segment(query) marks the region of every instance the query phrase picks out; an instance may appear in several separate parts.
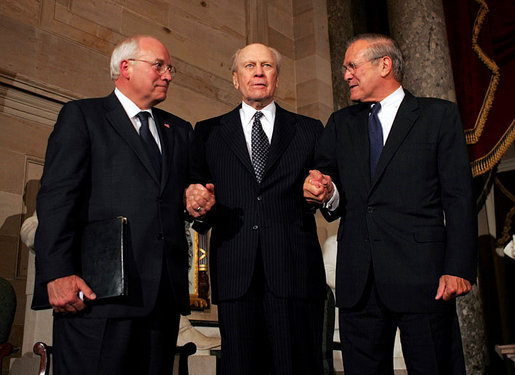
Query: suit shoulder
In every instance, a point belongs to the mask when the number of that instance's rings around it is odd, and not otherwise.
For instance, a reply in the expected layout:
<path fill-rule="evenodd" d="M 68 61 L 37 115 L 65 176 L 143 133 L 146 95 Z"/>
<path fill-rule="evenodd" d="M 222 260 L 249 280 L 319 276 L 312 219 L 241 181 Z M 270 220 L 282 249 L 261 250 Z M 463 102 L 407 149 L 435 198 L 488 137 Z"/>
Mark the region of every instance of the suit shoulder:
<path fill-rule="evenodd" d="M 295 115 L 300 122 L 308 124 L 313 126 L 317 126 L 322 123 L 321 122 L 319 119 L 317 119 L 307 116 L 300 114 L 295 114 Z"/>
<path fill-rule="evenodd" d="M 165 121 L 169 121 L 173 123 L 175 127 L 176 126 L 191 128 L 191 124 L 187 121 L 178 116 L 175 115 L 171 113 L 158 108 L 153 108 L 152 111 L 158 116 Z"/>
<path fill-rule="evenodd" d="M 456 104 L 448 100 L 438 98 L 428 97 L 417 97 L 416 99 L 419 104 L 421 107 L 442 108 L 457 108 Z"/>
<path fill-rule="evenodd" d="M 72 100 L 68 102 L 63 105 L 63 108 L 70 107 L 78 107 L 86 111 L 87 111 L 92 108 L 97 108 L 103 106 L 107 97 L 97 97 L 93 98 L 87 98 Z"/>
<path fill-rule="evenodd" d="M 204 128 L 214 126 L 220 123 L 222 118 L 228 114 L 223 114 L 218 116 L 202 120 L 196 123 L 195 128 Z"/>
<path fill-rule="evenodd" d="M 297 126 L 299 126 L 311 129 L 320 130 L 318 129 L 323 129 L 323 125 L 321 121 L 318 119 L 304 115 L 288 111 L 282 108 L 279 110 L 283 112 L 283 115 L 290 116 L 296 120 Z"/>
<path fill-rule="evenodd" d="M 344 119 L 353 117 L 363 112 L 364 111 L 368 111 L 370 106 L 366 103 L 359 103 L 346 107 L 342 108 L 332 113 L 331 117 L 329 118 L 337 122 L 341 121 Z"/>

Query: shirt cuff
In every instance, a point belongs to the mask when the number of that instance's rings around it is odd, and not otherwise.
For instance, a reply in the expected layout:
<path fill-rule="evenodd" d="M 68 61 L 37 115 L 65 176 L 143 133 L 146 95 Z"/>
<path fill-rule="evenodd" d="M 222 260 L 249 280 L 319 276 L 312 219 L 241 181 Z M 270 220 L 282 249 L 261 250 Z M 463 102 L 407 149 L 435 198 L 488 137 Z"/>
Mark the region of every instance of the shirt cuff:
<path fill-rule="evenodd" d="M 327 209 L 332 212 L 333 211 L 335 211 L 339 206 L 339 194 L 338 189 L 337 189 L 335 184 L 332 182 L 334 190 L 333 196 L 332 196 L 330 200 L 325 203 L 324 202 L 323 208 Z"/>

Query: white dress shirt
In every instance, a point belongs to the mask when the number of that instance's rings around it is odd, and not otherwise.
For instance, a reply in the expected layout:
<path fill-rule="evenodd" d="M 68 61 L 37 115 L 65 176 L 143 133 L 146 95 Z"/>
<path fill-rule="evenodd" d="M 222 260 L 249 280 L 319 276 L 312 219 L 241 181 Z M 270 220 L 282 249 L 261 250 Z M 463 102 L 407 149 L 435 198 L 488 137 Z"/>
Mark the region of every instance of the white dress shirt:
<path fill-rule="evenodd" d="M 389 135 L 398 110 L 401 103 L 405 96 L 402 86 L 398 86 L 400 87 L 381 101 L 381 107 L 377 115 L 380 121 L 383 133 L 383 145 L 385 144 Z M 334 212 L 339 205 L 339 193 L 333 182 L 334 192 L 333 197 L 323 206 Z"/>
<path fill-rule="evenodd" d="M 242 102 L 242 105 L 239 111 L 241 121 L 245 138 L 248 151 L 250 156 L 252 155 L 252 147 L 251 143 L 252 125 L 254 120 L 254 116 L 257 110 L 244 102 Z M 270 143 L 272 138 L 273 132 L 276 113 L 276 107 L 275 102 L 271 102 L 271 103 L 259 111 L 263 113 L 263 115 L 260 119 L 263 129 Z"/>
<path fill-rule="evenodd" d="M 157 144 L 160 151 L 162 152 L 161 145 L 156 125 L 153 116 L 152 109 L 142 110 L 119 90 L 116 87 L 114 92 L 128 116 L 139 136 L 139 130 L 141 126 L 141 122 L 137 116 L 138 112 L 145 111 L 151 114 L 148 121 L 149 129 Z"/>

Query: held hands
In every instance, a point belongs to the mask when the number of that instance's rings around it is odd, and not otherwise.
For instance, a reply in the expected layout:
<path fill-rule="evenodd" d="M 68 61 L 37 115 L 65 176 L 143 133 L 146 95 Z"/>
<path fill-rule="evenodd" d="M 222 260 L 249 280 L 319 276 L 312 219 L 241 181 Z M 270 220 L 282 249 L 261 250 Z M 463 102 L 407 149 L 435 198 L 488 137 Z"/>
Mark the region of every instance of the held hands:
<path fill-rule="evenodd" d="M 463 295 L 469 292 L 472 288 L 470 282 L 467 280 L 456 276 L 448 275 L 442 275 L 439 281 L 439 285 L 437 293 L 435 297 L 436 301 L 443 298 L 444 301 L 447 301 L 458 296 Z"/>
<path fill-rule="evenodd" d="M 303 187 L 304 193 L 304 197 L 307 202 L 311 203 L 320 204 L 324 204 L 332 198 L 334 191 L 334 187 L 330 176 L 324 175 L 318 170 L 310 170 L 309 174 L 306 178 Z"/>
<path fill-rule="evenodd" d="M 95 293 L 90 289 L 83 279 L 75 275 L 68 276 L 56 279 L 47 283 L 47 289 L 49 298 L 49 302 L 55 312 L 62 313 L 76 313 L 85 308 L 86 306 L 84 302 L 79 296 L 79 292 L 82 292 L 85 300 L 94 300 L 96 297 Z"/>
<path fill-rule="evenodd" d="M 216 202 L 214 192 L 214 184 L 209 183 L 204 186 L 200 184 L 191 184 L 187 189 L 185 193 L 186 203 L 186 208 L 189 214 L 194 218 L 199 218 L 205 215 L 213 206 Z"/>

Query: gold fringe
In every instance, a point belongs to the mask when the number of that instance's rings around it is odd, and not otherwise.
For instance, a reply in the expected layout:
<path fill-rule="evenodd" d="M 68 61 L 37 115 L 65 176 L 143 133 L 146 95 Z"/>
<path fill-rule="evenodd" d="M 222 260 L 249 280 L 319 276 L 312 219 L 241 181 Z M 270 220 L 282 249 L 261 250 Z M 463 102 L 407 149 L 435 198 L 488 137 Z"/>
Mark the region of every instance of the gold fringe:
<path fill-rule="evenodd" d="M 491 72 L 490 82 L 483 100 L 482 105 L 473 128 L 464 130 L 467 145 L 477 144 L 484 130 L 487 121 L 488 115 L 493 105 L 497 88 L 501 77 L 499 67 L 481 48 L 478 43 L 478 38 L 485 18 L 489 10 L 485 0 L 474 0 L 479 4 L 480 8 L 474 23 L 472 39 L 472 48 L 480 60 Z M 507 130 L 494 147 L 484 156 L 471 162 L 472 173 L 474 177 L 485 173 L 494 167 L 500 160 L 515 138 L 515 127 L 513 119 Z"/>
<path fill-rule="evenodd" d="M 515 140 L 515 120 L 513 120 L 507 130 L 497 143 L 488 154 L 480 158 L 475 160 L 470 163 L 471 165 L 473 177 L 475 177 L 485 173 L 491 169 L 500 161 L 504 154 L 510 146 Z"/>
<path fill-rule="evenodd" d="M 515 196 L 507 190 L 507 189 L 500 181 L 496 176 L 495 183 L 504 195 L 510 199 L 514 204 L 514 205 L 509 211 L 505 218 L 503 230 L 502 235 L 497 241 L 497 247 L 504 247 L 511 239 L 510 231 L 511 231 L 512 218 L 515 214 Z"/>
<path fill-rule="evenodd" d="M 480 60 L 491 72 L 490 82 L 475 124 L 473 128 L 465 130 L 465 137 L 467 144 L 477 144 L 485 126 L 489 112 L 492 107 L 494 101 L 495 95 L 500 79 L 500 71 L 498 66 L 481 48 L 478 43 L 478 38 L 485 18 L 489 10 L 485 0 L 475 0 L 480 6 L 473 28 L 472 43 L 472 48 L 478 56 Z"/>

